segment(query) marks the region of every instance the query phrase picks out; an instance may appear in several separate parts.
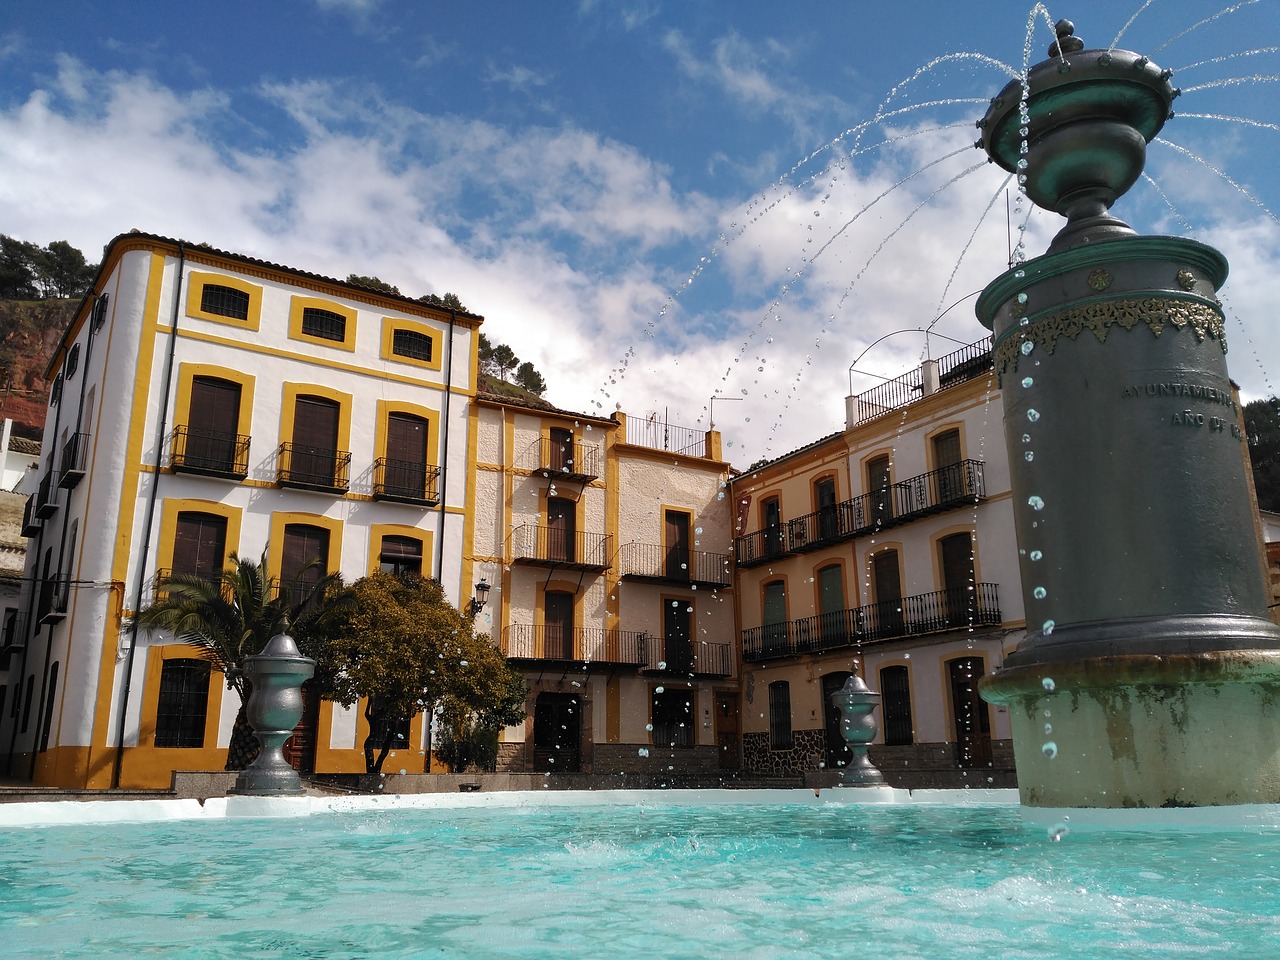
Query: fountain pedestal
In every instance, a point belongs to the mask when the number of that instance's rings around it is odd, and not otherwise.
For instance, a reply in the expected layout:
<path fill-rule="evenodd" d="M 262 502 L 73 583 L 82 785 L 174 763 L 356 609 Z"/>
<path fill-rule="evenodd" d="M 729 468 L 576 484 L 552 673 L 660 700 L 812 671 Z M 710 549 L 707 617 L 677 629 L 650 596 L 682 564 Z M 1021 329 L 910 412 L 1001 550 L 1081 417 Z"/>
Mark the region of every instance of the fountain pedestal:
<path fill-rule="evenodd" d="M 262 748 L 252 764 L 238 775 L 232 794 L 251 796 L 297 796 L 305 793 L 300 777 L 283 755 L 282 746 L 292 733 L 303 713 L 301 684 L 314 675 L 315 661 L 302 656 L 292 638 L 283 632 L 271 638 L 259 654 L 244 658 L 243 672 L 253 687 L 246 705 L 246 716 Z"/>
<path fill-rule="evenodd" d="M 1280 630 L 1268 619 L 1265 563 L 1248 487 L 1247 454 L 1237 401 L 1226 369 L 1223 315 L 1216 293 L 1228 273 L 1222 254 L 1190 239 L 1140 236 L 1106 210 L 1140 176 L 1147 141 L 1161 129 L 1175 94 L 1166 72 L 1130 51 L 1085 50 L 1064 20 L 1051 59 L 1029 70 L 1027 86 L 1009 84 L 980 124 L 991 159 L 1021 176 L 1032 201 L 1069 217 L 1047 254 L 1016 266 L 987 286 L 977 304 L 978 317 L 994 334 L 994 362 L 1001 383 L 1024 603 L 1030 634 L 981 687 L 983 698 L 1009 707 L 1022 801 L 1033 806 L 1153 807 L 1280 802 Z"/>
<path fill-rule="evenodd" d="M 879 730 L 873 714 L 883 695 L 870 690 L 860 675 L 854 673 L 846 681 L 841 689 L 832 693 L 830 699 L 840 715 L 840 733 L 852 752 L 850 761 L 840 772 L 840 787 L 885 787 L 885 778 L 869 757 L 867 749 Z"/>

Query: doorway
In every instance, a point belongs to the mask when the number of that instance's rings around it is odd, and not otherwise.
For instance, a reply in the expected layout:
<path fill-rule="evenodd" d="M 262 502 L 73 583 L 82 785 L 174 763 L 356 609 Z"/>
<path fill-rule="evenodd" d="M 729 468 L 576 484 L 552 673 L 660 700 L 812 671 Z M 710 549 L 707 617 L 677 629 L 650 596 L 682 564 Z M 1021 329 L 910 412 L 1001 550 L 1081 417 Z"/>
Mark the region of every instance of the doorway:
<path fill-rule="evenodd" d="M 949 673 L 957 748 L 956 755 L 957 765 L 962 768 L 987 767 L 992 761 L 989 706 L 979 697 L 978 684 L 984 672 L 984 663 L 981 657 L 965 657 L 950 662 Z"/>
<path fill-rule="evenodd" d="M 535 703 L 533 741 L 533 768 L 538 772 L 576 773 L 581 769 L 581 704 L 578 696 L 561 693 L 540 693 Z"/>

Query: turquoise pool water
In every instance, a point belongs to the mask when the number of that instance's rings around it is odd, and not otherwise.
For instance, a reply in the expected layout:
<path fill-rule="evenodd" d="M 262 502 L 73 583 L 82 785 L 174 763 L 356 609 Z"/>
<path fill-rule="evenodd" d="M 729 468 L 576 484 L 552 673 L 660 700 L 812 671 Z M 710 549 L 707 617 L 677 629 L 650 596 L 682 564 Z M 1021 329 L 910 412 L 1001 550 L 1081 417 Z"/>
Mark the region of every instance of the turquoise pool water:
<path fill-rule="evenodd" d="M 1048 958 L 1280 957 L 1280 832 L 1265 829 L 1212 833 L 1070 833 L 1054 843 L 1043 827 L 1024 826 L 1016 807 L 803 805 L 693 806 L 674 800 L 606 806 L 419 809 L 321 814 L 300 819 L 195 821 L 5 829 L 0 835 L 0 954 L 7 958 L 85 957 L 248 958 L 585 957 Z"/>

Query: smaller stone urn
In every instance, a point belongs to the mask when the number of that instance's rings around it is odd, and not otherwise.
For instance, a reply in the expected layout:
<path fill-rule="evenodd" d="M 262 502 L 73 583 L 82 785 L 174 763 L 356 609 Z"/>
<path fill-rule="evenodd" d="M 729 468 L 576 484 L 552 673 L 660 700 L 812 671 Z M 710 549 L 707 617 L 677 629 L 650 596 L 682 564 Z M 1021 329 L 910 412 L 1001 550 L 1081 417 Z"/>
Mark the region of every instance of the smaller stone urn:
<path fill-rule="evenodd" d="M 315 660 L 302 656 L 292 637 L 283 632 L 271 638 L 259 654 L 244 658 L 243 673 L 251 685 L 251 692 L 246 705 L 246 717 L 261 745 L 260 753 L 251 765 L 239 774 L 231 794 L 253 796 L 296 796 L 304 793 L 300 776 L 283 757 L 282 746 L 292 733 L 303 712 L 301 684 L 314 675 Z"/>
<path fill-rule="evenodd" d="M 868 746 L 879 730 L 872 713 L 882 700 L 882 695 L 870 690 L 863 679 L 855 673 L 851 675 L 841 689 L 831 694 L 831 702 L 841 714 L 840 729 L 841 735 L 849 746 L 852 754 L 850 762 L 842 771 L 841 786 L 885 786 L 884 777 L 869 759 Z"/>

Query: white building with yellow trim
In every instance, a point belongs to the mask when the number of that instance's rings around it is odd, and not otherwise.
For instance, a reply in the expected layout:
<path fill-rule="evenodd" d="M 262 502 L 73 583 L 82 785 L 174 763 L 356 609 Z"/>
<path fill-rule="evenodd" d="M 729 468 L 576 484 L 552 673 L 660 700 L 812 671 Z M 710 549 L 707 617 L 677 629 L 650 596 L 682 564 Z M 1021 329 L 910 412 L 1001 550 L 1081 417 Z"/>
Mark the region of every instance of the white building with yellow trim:
<path fill-rule="evenodd" d="M 463 564 L 468 450 L 481 318 L 207 247 L 134 232 L 115 238 L 47 373 L 54 381 L 36 493 L 29 500 L 23 526 L 29 544 L 21 620 L 1 675 L 0 753 L 11 775 L 66 787 L 168 787 L 173 769 L 221 769 L 238 703 L 190 647 L 130 628 L 130 614 L 150 602 L 171 571 L 210 574 L 233 552 L 256 559 L 266 547 L 270 575 L 286 580 L 313 555 L 352 579 L 382 567 L 438 578 L 455 604 L 472 594 Z M 300 763 L 319 772 L 363 772 L 364 721 L 358 712 L 323 703 L 310 706 Z M 422 771 L 426 765 L 426 735 L 418 718 L 399 766 Z"/>
<path fill-rule="evenodd" d="M 738 659 L 735 648 L 730 559 L 731 513 L 727 494 L 728 466 L 721 458 L 719 434 L 617 415 L 604 419 L 481 393 L 471 407 L 475 488 L 469 540 L 473 579 L 485 578 L 493 587 L 477 628 L 490 630 L 509 659 L 522 669 L 529 688 L 526 724 L 503 731 L 498 768 L 503 771 L 666 776 L 710 773 L 739 767 Z"/>

